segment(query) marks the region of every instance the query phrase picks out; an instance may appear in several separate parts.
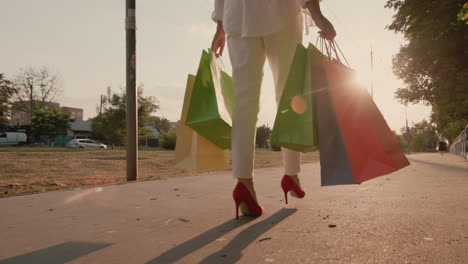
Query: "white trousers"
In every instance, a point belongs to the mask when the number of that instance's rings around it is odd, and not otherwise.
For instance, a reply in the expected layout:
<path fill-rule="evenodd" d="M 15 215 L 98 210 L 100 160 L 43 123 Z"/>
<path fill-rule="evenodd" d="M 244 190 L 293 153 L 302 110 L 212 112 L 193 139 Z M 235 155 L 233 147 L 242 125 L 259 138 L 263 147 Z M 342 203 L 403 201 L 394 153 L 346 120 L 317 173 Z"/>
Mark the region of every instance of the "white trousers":
<path fill-rule="evenodd" d="M 234 178 L 253 178 L 256 125 L 258 117 L 260 93 L 263 75 L 264 64 L 267 57 L 273 75 L 276 94 L 276 100 L 278 105 L 286 82 L 297 44 L 302 42 L 302 14 L 298 19 L 280 31 L 270 35 L 259 37 L 244 37 L 234 34 L 229 34 L 227 38 L 228 49 L 232 67 L 233 86 L 235 91 L 235 104 L 232 123 L 232 162 Z M 300 171 L 300 153 L 295 151 L 282 148 L 284 173 L 288 175 L 297 175 Z"/>

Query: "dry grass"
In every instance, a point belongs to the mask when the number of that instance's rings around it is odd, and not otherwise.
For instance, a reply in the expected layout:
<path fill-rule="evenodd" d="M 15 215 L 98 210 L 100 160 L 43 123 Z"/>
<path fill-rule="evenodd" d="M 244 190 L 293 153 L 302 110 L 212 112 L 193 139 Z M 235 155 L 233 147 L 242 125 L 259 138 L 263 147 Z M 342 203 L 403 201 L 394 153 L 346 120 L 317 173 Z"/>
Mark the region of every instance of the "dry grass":
<path fill-rule="evenodd" d="M 107 150 L 85 150 L 58 148 L 30 147 L 2 147 L 0 151 L 0 197 L 5 196 L 72 188 L 125 182 L 126 178 L 125 149 Z M 172 167 L 173 151 L 142 149 L 139 153 L 139 180 L 157 179 L 197 174 L 197 172 Z M 282 166 L 281 153 L 263 150 L 257 150 L 256 155 L 256 168 Z M 318 151 L 302 155 L 302 163 L 318 162 Z"/>

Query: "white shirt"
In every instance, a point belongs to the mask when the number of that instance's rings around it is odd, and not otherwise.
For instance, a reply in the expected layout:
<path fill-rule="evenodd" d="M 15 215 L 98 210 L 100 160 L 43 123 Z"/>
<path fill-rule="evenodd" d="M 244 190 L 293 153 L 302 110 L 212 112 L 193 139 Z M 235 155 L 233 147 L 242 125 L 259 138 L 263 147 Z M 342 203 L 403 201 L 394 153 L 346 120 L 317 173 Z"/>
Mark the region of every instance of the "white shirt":
<path fill-rule="evenodd" d="M 215 21 L 223 21 L 224 31 L 228 34 L 239 34 L 243 37 L 265 36 L 279 31 L 290 23 L 296 21 L 297 17 L 301 12 L 301 8 L 310 0 L 215 0 L 215 6 L 212 18 Z M 307 25 L 314 25 L 309 14 Z"/>

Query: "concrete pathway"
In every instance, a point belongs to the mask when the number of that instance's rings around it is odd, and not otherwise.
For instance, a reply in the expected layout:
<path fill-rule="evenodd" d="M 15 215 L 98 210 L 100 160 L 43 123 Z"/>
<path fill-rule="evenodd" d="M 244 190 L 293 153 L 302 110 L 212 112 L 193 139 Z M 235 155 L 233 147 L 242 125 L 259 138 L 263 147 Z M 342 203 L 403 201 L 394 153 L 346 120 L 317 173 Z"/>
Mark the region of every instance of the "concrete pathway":
<path fill-rule="evenodd" d="M 319 187 L 319 164 L 303 165 L 302 180 L 309 193 L 301 200 L 291 198 L 289 205 L 285 206 L 279 183 L 282 175 L 281 167 L 256 170 L 256 186 L 260 202 L 266 209 L 266 214 L 256 219 L 242 217 L 237 222 L 231 193 L 235 183 L 228 172 L 224 172 L 186 177 L 21 196 L 0 199 L 0 263 L 269 263 L 468 263 L 468 161 L 450 154 L 420 154 L 408 156 L 412 165 L 398 172 L 357 185 L 347 186 Z"/>

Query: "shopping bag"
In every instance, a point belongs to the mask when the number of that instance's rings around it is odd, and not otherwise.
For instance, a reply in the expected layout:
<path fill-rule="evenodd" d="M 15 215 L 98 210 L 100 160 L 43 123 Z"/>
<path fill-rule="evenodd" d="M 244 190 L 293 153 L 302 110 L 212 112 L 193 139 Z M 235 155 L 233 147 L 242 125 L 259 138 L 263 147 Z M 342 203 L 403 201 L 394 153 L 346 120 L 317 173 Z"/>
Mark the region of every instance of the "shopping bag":
<path fill-rule="evenodd" d="M 210 49 L 209 51 L 203 51 L 200 61 L 199 67 L 195 78 L 193 90 L 188 110 L 186 124 L 206 139 L 223 149 L 229 149 L 231 144 L 231 118 L 234 102 L 234 94 L 231 77 L 226 73 L 220 70 L 215 55 Z"/>
<path fill-rule="evenodd" d="M 311 70 L 315 85 L 312 86 L 316 93 L 321 173 L 321 186 L 331 185 L 361 183 L 367 180 L 393 172 L 409 165 L 408 161 L 382 115 L 365 88 L 354 81 L 355 74 L 353 70 L 347 67 L 337 60 L 328 60 L 316 47 L 310 46 Z"/>
<path fill-rule="evenodd" d="M 180 122 L 177 127 L 177 140 L 174 161 L 175 167 L 199 171 L 211 171 L 229 168 L 229 151 L 222 149 L 198 134 L 192 129 L 185 124 L 189 105 L 192 94 L 195 78 L 192 74 L 188 76 Z"/>
<path fill-rule="evenodd" d="M 318 139 L 314 95 L 311 88 L 313 84 L 311 81 L 309 52 L 302 44 L 298 44 L 295 53 L 284 89 L 282 93 L 275 120 L 270 141 L 271 144 L 283 147 L 289 149 L 302 152 L 308 152 L 316 150 L 318 145 Z"/>

